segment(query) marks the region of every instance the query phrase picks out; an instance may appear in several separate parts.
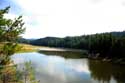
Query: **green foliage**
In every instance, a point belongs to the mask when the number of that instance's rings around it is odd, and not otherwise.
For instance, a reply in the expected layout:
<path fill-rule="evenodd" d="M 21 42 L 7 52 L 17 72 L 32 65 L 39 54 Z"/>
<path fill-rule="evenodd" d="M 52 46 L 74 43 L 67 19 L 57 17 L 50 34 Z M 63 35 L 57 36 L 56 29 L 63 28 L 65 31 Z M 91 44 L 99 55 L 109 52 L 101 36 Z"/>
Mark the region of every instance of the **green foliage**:
<path fill-rule="evenodd" d="M 7 19 L 3 17 L 4 15 L 4 14 L 8 13 L 9 9 L 9 7 L 8 7 L 5 9 L 0 11 L 0 39 L 1 37 L 0 41 L 12 41 L 16 40 L 19 36 L 21 34 L 24 32 L 25 28 L 23 28 L 24 22 L 23 24 L 22 17 L 23 16 L 19 16 L 18 18 L 15 18 L 15 20 Z"/>
<path fill-rule="evenodd" d="M 18 16 L 20 17 L 13 19 L 15 20 L 9 19 L 4 17 L 5 14 L 8 14 L 9 10 L 10 7 L 6 7 L 5 9 L 1 9 L 0 12 L 0 42 L 1 46 L 0 51 L 0 83 L 2 82 L 3 83 L 21 83 L 19 79 L 16 78 L 18 78 L 17 73 L 19 72 L 16 72 L 17 70 L 12 61 L 10 58 L 11 55 L 14 54 L 18 47 L 17 40 L 20 36 L 25 30 L 24 26 L 23 28 L 24 23 L 22 19 L 22 16 Z"/>
<path fill-rule="evenodd" d="M 31 41 L 28 42 L 31 44 L 36 45 L 47 46 L 54 47 L 71 48 L 79 49 L 88 50 L 89 54 L 90 53 L 89 57 L 93 58 L 97 57 L 96 58 L 100 57 L 101 58 L 125 58 L 125 31 L 121 32 L 117 32 L 105 33 L 98 34 L 88 35 L 81 36 L 71 37 L 60 38 L 52 37 L 48 37 L 35 40 Z"/>
<path fill-rule="evenodd" d="M 17 70 L 15 66 L 10 66 L 13 65 L 14 65 L 11 60 L 10 57 L 10 56 L 16 52 L 19 48 L 17 41 L 18 38 L 19 40 L 21 33 L 22 35 L 25 30 L 24 25 L 23 19 L 22 21 L 22 16 L 20 16 L 17 18 L 16 18 L 13 20 L 5 18 L 4 19 L 4 14 L 7 14 L 9 10 L 10 7 L 7 7 L 7 8 L 0 10 L 0 43 L 2 43 L 2 47 L 0 49 L 0 83 L 3 82 L 1 83 L 6 83 L 10 82 L 15 83 L 23 83 L 22 79 L 23 77 L 23 73 L 21 72 Z M 35 79 L 35 74 L 32 67 L 31 68 L 31 63 L 26 63 L 25 66 L 25 70 L 26 72 L 24 74 L 29 78 L 27 79 L 31 82 L 29 83 L 38 83 Z"/>
<path fill-rule="evenodd" d="M 23 27 L 24 23 L 22 19 L 22 16 L 20 16 L 17 18 L 15 18 L 15 20 L 8 19 L 3 16 L 9 12 L 9 8 L 11 7 L 6 7 L 5 9 L 1 9 L 0 12 L 0 43 L 5 42 L 3 46 L 0 50 L 0 64 L 4 65 L 9 63 L 11 62 L 9 58 L 11 58 L 8 56 L 11 56 L 14 52 L 15 54 L 16 48 L 17 50 L 17 45 L 16 41 L 24 31 L 26 29 Z"/>
<path fill-rule="evenodd" d="M 28 83 L 26 82 L 31 83 L 39 83 L 39 81 L 36 81 L 35 76 L 35 72 L 33 71 L 35 71 L 31 65 L 31 62 L 26 62 L 25 64 L 25 68 L 23 69 L 24 73 L 23 71 L 24 79 L 24 83 Z"/>

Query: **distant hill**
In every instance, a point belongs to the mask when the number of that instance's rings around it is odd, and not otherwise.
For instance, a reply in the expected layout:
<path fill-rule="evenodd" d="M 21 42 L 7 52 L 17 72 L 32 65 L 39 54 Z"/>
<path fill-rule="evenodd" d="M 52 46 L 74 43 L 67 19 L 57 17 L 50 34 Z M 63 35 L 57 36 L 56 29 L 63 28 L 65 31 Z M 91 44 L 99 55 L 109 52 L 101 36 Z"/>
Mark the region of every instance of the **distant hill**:
<path fill-rule="evenodd" d="M 86 40 L 88 36 L 92 36 L 97 34 L 94 34 L 90 35 L 85 35 L 79 36 L 69 37 L 71 36 L 63 38 L 55 37 L 48 37 L 36 39 L 28 39 L 22 38 L 18 39 L 18 42 L 21 43 L 26 43 L 34 45 L 43 46 L 58 47 L 74 48 L 80 48 L 83 46 L 75 47 L 79 44 L 83 44 L 84 43 L 85 45 L 85 41 L 83 40 Z M 112 32 L 102 33 L 98 33 L 99 35 L 104 34 L 111 34 L 112 36 L 119 37 L 125 37 L 125 31 L 121 31 L 123 32 Z"/>
<path fill-rule="evenodd" d="M 44 46 L 54 47 L 67 48 L 80 49 L 89 51 L 86 53 L 90 53 L 91 54 L 87 57 L 95 58 L 99 57 L 103 59 L 103 58 L 112 59 L 110 58 L 115 59 L 121 59 L 122 57 L 122 61 L 125 60 L 125 31 L 121 31 L 123 32 L 115 32 L 99 33 L 90 35 L 86 35 L 70 37 L 59 38 L 57 37 L 47 37 L 33 40 L 31 39 L 23 39 L 25 38 L 19 39 L 21 41 L 19 42 L 31 44 L 33 45 Z"/>
<path fill-rule="evenodd" d="M 44 46 L 48 46 L 49 43 L 49 46 L 54 46 L 52 45 L 56 43 L 57 45 L 57 41 L 58 42 L 63 38 L 51 37 L 44 37 L 46 38 L 42 38 L 30 41 L 30 44 L 37 45 L 38 45 L 42 46 L 40 45 Z"/>
<path fill-rule="evenodd" d="M 30 43 L 30 40 L 28 39 L 23 38 L 19 38 L 17 41 L 19 42 L 17 43 L 26 43 L 26 44 Z"/>
<path fill-rule="evenodd" d="M 123 32 L 112 32 L 110 33 L 114 36 L 121 37 L 125 37 L 125 31 L 121 31 Z"/>

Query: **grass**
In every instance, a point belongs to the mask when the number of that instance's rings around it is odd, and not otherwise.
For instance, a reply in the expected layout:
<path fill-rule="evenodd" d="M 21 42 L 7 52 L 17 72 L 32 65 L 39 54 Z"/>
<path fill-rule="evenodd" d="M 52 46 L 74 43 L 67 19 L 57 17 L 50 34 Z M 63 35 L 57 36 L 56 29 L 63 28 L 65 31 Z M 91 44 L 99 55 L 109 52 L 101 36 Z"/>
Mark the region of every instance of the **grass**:
<path fill-rule="evenodd" d="M 19 50 L 18 52 L 17 50 L 18 53 L 23 52 L 30 52 L 39 51 L 37 50 L 42 47 L 38 46 L 35 46 L 27 44 L 19 44 L 20 49 Z"/>
<path fill-rule="evenodd" d="M 39 51 L 37 50 L 43 46 L 39 47 L 41 46 L 35 46 L 27 44 L 18 44 L 19 50 L 17 50 L 17 53 L 24 52 L 30 52 Z M 4 44 L 5 43 L 0 43 L 0 50 L 1 48 Z"/>

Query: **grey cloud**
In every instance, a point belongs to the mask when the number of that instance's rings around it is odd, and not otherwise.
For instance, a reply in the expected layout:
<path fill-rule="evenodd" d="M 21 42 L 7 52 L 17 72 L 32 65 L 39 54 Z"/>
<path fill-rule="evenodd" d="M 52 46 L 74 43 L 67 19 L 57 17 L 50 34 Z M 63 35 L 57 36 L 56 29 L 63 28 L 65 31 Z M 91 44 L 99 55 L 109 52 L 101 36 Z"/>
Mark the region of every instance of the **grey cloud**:
<path fill-rule="evenodd" d="M 125 6 L 125 1 L 124 2 L 123 0 L 122 5 Z"/>

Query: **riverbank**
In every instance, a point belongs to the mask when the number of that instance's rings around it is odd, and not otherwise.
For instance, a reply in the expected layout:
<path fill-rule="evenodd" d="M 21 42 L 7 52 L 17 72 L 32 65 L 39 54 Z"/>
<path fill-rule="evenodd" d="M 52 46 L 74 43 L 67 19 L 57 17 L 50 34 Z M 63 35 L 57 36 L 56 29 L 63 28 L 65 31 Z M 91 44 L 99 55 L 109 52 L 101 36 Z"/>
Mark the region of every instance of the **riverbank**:
<path fill-rule="evenodd" d="M 27 44 L 20 44 L 18 45 L 20 49 L 17 51 L 18 53 L 23 52 L 30 52 L 37 51 L 43 46 L 35 46 Z"/>
<path fill-rule="evenodd" d="M 43 46 L 35 46 L 27 44 L 20 44 L 22 43 L 18 44 L 17 48 L 16 49 L 17 54 L 19 52 L 27 52 L 38 51 L 38 49 L 39 49 Z M 2 49 L 5 43 L 6 42 L 1 42 L 0 45 L 0 49 Z"/>
<path fill-rule="evenodd" d="M 99 60 L 103 62 L 110 62 L 114 64 L 121 64 L 125 65 L 125 58 L 111 58 L 107 57 L 103 58 L 105 57 L 101 58 L 103 57 L 94 56 L 94 57 L 90 55 L 92 54 L 89 54 L 87 58 L 94 60 Z"/>
<path fill-rule="evenodd" d="M 26 44 L 19 44 L 20 50 L 17 52 L 26 52 L 39 51 L 62 51 L 60 52 L 69 51 L 78 52 L 82 52 L 86 50 L 77 49 L 73 49 L 65 48 L 61 48 L 49 47 L 41 46 L 37 46 Z"/>
<path fill-rule="evenodd" d="M 68 51 L 81 52 L 85 50 L 75 49 L 64 48 L 60 48 L 48 47 L 42 47 L 38 50 L 45 51 Z"/>
<path fill-rule="evenodd" d="M 98 57 L 98 55 L 97 53 L 95 57 L 94 55 L 88 53 L 86 50 L 75 49 L 61 48 L 49 47 L 41 46 L 37 46 L 26 44 L 20 44 L 18 45 L 22 48 L 18 51 L 17 52 L 17 53 L 26 52 L 35 52 L 36 51 L 45 53 L 49 53 L 56 52 L 58 54 L 61 52 L 75 52 L 73 53 L 78 52 L 82 52 L 83 56 L 78 57 L 81 58 L 87 58 L 95 60 L 100 60 L 101 61 L 114 63 L 119 64 L 125 64 L 125 59 L 123 58 L 110 58 L 106 57 L 104 58 Z M 71 58 L 71 55 L 67 55 L 66 53 L 66 57 L 70 56 Z"/>

